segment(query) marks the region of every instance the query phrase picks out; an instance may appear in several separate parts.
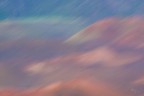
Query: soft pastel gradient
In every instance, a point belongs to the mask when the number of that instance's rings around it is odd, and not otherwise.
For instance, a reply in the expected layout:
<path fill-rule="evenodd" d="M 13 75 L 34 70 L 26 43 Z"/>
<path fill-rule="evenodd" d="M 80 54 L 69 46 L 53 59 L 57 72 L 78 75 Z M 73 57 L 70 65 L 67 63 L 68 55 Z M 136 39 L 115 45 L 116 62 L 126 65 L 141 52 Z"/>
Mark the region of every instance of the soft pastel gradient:
<path fill-rule="evenodd" d="M 61 0 L 1 0 L 0 3 L 0 96 L 144 96 L 144 25 L 143 6 L 144 2 L 136 0 Z"/>

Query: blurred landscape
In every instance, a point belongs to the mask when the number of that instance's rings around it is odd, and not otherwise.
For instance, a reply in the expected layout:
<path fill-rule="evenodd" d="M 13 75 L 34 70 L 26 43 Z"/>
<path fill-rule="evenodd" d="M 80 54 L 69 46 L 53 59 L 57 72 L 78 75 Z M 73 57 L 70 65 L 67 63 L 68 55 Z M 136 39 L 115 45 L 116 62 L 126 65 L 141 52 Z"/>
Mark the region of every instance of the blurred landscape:
<path fill-rule="evenodd" d="M 0 96 L 144 96 L 144 25 L 144 1 L 132 0 L 61 0 L 0 0 Z"/>

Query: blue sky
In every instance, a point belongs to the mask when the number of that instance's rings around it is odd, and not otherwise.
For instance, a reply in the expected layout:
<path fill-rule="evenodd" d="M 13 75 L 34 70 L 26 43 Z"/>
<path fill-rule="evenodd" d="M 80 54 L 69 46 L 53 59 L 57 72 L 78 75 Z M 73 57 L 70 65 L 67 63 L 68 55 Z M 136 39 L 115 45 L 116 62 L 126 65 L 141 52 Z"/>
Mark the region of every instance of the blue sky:
<path fill-rule="evenodd" d="M 32 76 L 32 77 L 24 71 L 26 66 L 30 64 L 42 62 L 52 61 L 58 58 L 59 62 L 59 56 L 62 56 L 62 61 L 68 58 L 70 58 L 69 64 L 71 64 L 71 60 L 74 61 L 72 57 L 76 58 L 77 61 L 79 58 L 84 56 L 80 54 L 85 50 L 96 49 L 101 46 L 100 39 L 102 42 L 102 46 L 106 46 L 106 50 L 100 50 L 100 57 L 101 59 L 101 54 L 109 61 L 104 53 L 109 57 L 109 49 L 107 52 L 107 44 L 103 44 L 103 40 L 111 40 L 111 36 L 115 31 L 108 33 L 101 38 L 97 40 L 99 46 L 95 46 L 96 42 L 92 40 L 92 43 L 84 45 L 73 45 L 64 42 L 78 32 L 84 32 L 80 30 L 83 30 L 87 26 L 93 23 L 98 24 L 98 28 L 94 27 L 89 27 L 86 35 L 80 35 L 80 39 L 87 36 L 91 38 L 89 34 L 91 29 L 94 33 L 101 32 L 101 29 L 105 28 L 107 25 L 112 27 L 116 24 L 118 27 L 118 32 L 122 27 L 122 32 L 128 32 L 123 30 L 128 30 L 130 25 L 131 26 L 137 25 L 141 27 L 136 27 L 138 31 L 133 29 L 132 32 L 134 32 L 131 37 L 135 37 L 134 36 L 136 31 L 138 32 L 143 27 L 143 18 L 139 20 L 139 16 L 143 16 L 144 12 L 144 0 L 0 0 L 0 78 L 5 78 L 0 81 L 0 86 L 26 86 L 25 83 L 29 85 L 34 85 L 36 79 Z M 100 73 L 104 73 L 100 75 L 105 78 L 110 79 L 106 76 L 111 76 L 114 80 L 114 81 L 118 82 L 125 81 L 122 79 L 129 79 L 128 75 L 129 76 L 133 77 L 133 73 L 136 75 L 143 72 L 143 63 L 140 63 L 137 69 L 134 68 L 132 64 L 131 68 L 130 66 L 128 72 L 126 69 L 112 70 L 108 68 L 108 74 L 106 68 L 102 70 L 98 69 L 99 74 L 95 72 L 96 68 L 92 71 L 100 76 L 99 73 Z M 60 67 L 60 71 L 59 69 L 56 74 L 54 71 L 54 78 L 56 77 L 58 79 L 61 74 L 62 74 L 64 79 L 66 75 L 60 72 L 65 72 L 68 76 L 67 72 L 74 72 L 76 70 L 82 70 L 80 65 L 73 65 L 77 68 L 69 68 L 72 67 L 68 65 L 65 67 L 66 71 L 62 69 L 65 65 L 61 64 L 57 67 Z M 112 23 L 110 19 L 106 19 L 110 17 L 113 18 L 121 17 L 120 22 L 123 21 L 125 25 L 121 24 L 116 19 L 116 21 L 112 19 Z M 133 16 L 135 17 L 130 19 L 126 18 L 122 19 L 124 17 L 129 17 Z M 111 49 L 110 52 L 110 59 L 116 56 L 111 55 Z M 46 75 L 49 77 L 43 80 L 49 80 L 50 75 Z M 133 68 L 136 70 L 140 70 L 136 74 Z M 123 74 L 117 79 L 121 72 Z M 79 53 L 78 56 L 75 56 L 75 53 Z M 143 35 L 141 32 L 138 36 Z M 115 57 L 119 57 L 119 53 L 117 51 L 118 56 Z M 92 33 L 93 40 L 97 34 L 93 37 Z M 116 37 L 114 34 L 112 37 Z M 144 45 L 141 45 L 142 49 Z M 121 41 L 125 42 L 125 38 L 124 40 Z M 85 56 L 87 56 L 87 51 Z M 134 41 L 132 38 L 132 42 Z M 113 47 L 117 47 L 116 45 Z M 58 72 L 59 76 L 57 76 Z M 128 42 L 127 41 L 126 46 Z M 115 76 L 112 75 L 115 74 Z"/>
<path fill-rule="evenodd" d="M 142 0 L 1 0 L 0 3 L 0 19 L 3 20 L 8 18 L 9 19 L 25 18 L 32 17 L 55 16 L 59 16 L 75 18 L 83 18 L 88 21 L 86 22 L 88 23 L 92 23 L 99 19 L 102 19 L 106 17 L 115 16 L 122 16 L 120 17 L 135 15 L 135 14 L 139 15 L 143 15 L 144 14 L 143 9 L 144 11 L 144 1 Z"/>

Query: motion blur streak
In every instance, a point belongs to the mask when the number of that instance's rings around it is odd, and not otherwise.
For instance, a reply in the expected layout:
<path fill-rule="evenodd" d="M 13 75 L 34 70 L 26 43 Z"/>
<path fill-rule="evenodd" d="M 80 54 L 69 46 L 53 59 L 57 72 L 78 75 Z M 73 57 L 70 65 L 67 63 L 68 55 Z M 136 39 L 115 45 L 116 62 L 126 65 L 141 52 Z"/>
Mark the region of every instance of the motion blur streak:
<path fill-rule="evenodd" d="M 0 96 L 144 96 L 144 25 L 144 1 L 140 0 L 0 0 Z"/>

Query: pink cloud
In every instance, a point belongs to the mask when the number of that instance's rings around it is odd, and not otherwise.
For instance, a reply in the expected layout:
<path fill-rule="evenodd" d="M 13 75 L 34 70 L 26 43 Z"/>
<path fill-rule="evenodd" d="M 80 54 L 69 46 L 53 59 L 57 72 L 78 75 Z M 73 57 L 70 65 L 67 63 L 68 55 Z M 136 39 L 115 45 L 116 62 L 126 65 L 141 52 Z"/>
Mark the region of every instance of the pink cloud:
<path fill-rule="evenodd" d="M 142 77 L 138 79 L 133 82 L 133 84 L 140 85 L 144 85 L 144 77 Z"/>
<path fill-rule="evenodd" d="M 128 96 L 124 92 L 117 89 L 117 88 L 110 85 L 104 82 L 97 81 L 93 81 L 85 79 L 75 79 L 77 80 L 72 80 L 63 82 L 59 82 L 53 83 L 47 86 L 39 88 L 36 88 L 24 90 L 15 91 L 14 89 L 10 90 L 1 90 L 0 93 L 1 96 L 42 96 L 46 95 L 51 96 L 56 96 L 57 94 L 61 95 L 65 95 L 70 96 L 73 94 L 73 95 L 77 95 L 79 94 L 81 96 L 82 94 L 88 96 L 94 96 L 98 95 L 107 96 Z"/>
<path fill-rule="evenodd" d="M 28 67 L 24 70 L 26 70 L 31 73 L 32 72 L 37 73 L 46 72 L 48 69 L 51 70 L 53 69 L 50 69 L 46 66 L 52 64 L 52 65 L 61 64 L 77 64 L 81 66 L 87 66 L 95 64 L 100 64 L 104 67 L 119 67 L 129 64 L 133 63 L 141 59 L 142 57 L 140 55 L 131 53 L 119 53 L 115 51 L 108 47 L 101 47 L 96 49 L 89 51 L 85 52 L 73 53 L 66 55 L 60 56 L 47 60 L 37 63 L 38 62 L 31 64 L 29 65 L 31 66 L 26 66 Z"/>
<path fill-rule="evenodd" d="M 128 47 L 143 48 L 144 36 L 144 26 L 143 28 L 144 22 L 144 18 L 139 16 L 134 16 L 136 17 L 131 17 L 120 19 L 122 18 L 113 18 L 115 17 L 105 19 L 103 20 L 98 21 L 95 23 L 89 26 L 83 30 L 77 33 L 73 36 L 71 37 L 66 41 L 64 42 L 69 43 L 70 43 L 77 44 L 75 43 L 81 44 L 92 41 L 95 42 L 97 42 L 96 41 L 100 43 L 100 42 L 104 42 L 104 44 L 113 44 L 118 45 L 122 47 L 126 46 Z"/>

